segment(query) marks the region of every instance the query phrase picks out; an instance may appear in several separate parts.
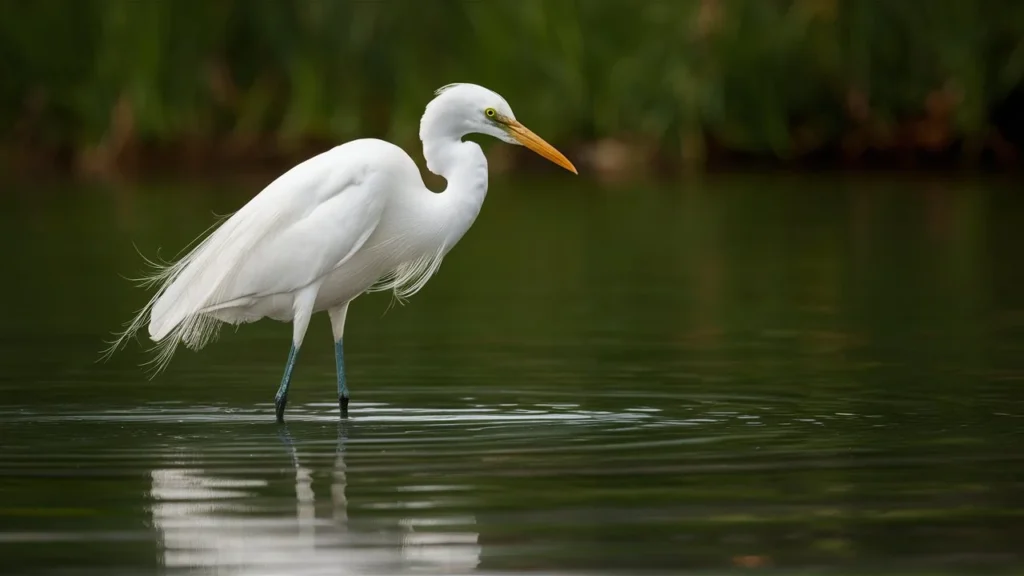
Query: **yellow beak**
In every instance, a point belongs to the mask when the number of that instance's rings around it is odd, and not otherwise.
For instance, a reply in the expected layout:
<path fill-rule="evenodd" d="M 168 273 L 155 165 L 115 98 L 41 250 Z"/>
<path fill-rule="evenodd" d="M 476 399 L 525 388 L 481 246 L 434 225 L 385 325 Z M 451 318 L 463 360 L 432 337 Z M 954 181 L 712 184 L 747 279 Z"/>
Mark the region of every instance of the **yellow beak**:
<path fill-rule="evenodd" d="M 514 120 L 508 120 L 506 124 L 512 136 L 523 145 L 548 160 L 570 171 L 575 174 L 579 174 L 573 165 L 564 155 L 519 122 Z"/>

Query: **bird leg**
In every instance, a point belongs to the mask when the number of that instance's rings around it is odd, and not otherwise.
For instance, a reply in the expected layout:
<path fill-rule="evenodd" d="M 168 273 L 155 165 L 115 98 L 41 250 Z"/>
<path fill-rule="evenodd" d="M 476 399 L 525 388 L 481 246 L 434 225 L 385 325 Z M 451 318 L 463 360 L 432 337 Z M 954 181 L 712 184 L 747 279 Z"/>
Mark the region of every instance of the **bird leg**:
<path fill-rule="evenodd" d="M 344 418 L 348 416 L 349 394 L 344 367 L 343 342 L 343 337 L 345 321 L 347 314 L 348 303 L 346 303 L 328 310 L 332 326 L 332 330 L 335 342 L 335 350 L 337 379 L 338 399 L 340 412 L 340 416 Z"/>
<path fill-rule="evenodd" d="M 293 344 L 290 350 L 283 377 L 279 388 L 275 396 L 275 403 L 276 417 L 278 422 L 283 422 L 284 413 L 285 409 L 292 376 L 298 353 L 299 348 Z"/>
<path fill-rule="evenodd" d="M 275 398 L 276 417 L 278 422 L 282 423 L 288 395 L 293 369 L 306 332 L 319 286 L 319 284 L 314 284 L 298 292 L 294 297 L 293 306 L 294 312 L 292 345 L 281 384 Z"/>
<path fill-rule="evenodd" d="M 349 392 L 347 387 L 344 366 L 343 344 L 341 338 L 335 342 L 336 369 L 337 375 L 338 400 L 339 402 L 340 414 L 343 418 L 348 416 Z"/>

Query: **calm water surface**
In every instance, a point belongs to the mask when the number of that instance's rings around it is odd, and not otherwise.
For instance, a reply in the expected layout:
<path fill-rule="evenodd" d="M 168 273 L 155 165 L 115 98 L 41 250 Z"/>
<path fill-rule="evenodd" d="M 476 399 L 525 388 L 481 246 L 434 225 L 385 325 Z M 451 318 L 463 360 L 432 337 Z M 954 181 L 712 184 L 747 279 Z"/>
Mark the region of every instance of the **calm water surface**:
<path fill-rule="evenodd" d="M 142 271 L 138 253 L 171 257 L 218 214 L 237 208 L 262 182 L 116 186 L 16 184 L 5 187 L 0 237 L 5 249 L 0 359 L 0 572 L 7 574 L 615 574 L 773 571 L 787 573 L 1022 573 L 1024 564 L 1024 323 L 1024 197 L 1015 183 L 899 179 L 747 176 L 701 180 L 670 186 L 615 186 L 562 178 L 514 184 L 497 179 L 479 220 L 425 290 L 403 307 L 381 294 L 360 299 L 348 315 L 346 350 L 353 401 L 351 419 L 340 423 L 334 398 L 333 350 L 326 316 L 313 319 L 296 375 L 286 426 L 276 425 L 271 401 L 287 354 L 290 327 L 269 321 L 230 330 L 202 354 L 181 350 L 166 373 L 147 379 L 145 342 L 134 343 L 108 363 L 95 363 L 104 341 L 148 296 L 124 279 Z"/>

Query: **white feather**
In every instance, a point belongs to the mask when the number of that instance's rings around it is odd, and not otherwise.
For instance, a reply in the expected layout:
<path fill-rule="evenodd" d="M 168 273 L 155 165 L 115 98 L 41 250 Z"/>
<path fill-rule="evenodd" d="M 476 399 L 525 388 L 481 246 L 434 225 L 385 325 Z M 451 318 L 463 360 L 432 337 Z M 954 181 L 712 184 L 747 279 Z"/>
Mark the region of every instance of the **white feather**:
<path fill-rule="evenodd" d="M 373 292 L 392 290 L 399 301 L 403 301 L 419 292 L 439 269 L 446 252 L 446 245 L 441 245 L 436 252 L 424 255 L 412 260 L 404 262 L 381 278 L 366 291 Z"/>

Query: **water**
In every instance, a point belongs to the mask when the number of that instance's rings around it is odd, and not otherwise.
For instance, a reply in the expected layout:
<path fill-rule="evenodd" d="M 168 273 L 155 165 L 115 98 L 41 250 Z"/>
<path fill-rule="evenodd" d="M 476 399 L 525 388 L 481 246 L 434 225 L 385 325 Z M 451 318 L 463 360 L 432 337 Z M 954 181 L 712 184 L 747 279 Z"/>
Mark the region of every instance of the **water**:
<path fill-rule="evenodd" d="M 274 423 L 272 401 L 287 352 L 290 327 L 269 321 L 229 331 L 203 353 L 180 352 L 169 370 L 150 381 L 138 364 L 149 358 L 136 344 L 106 363 L 94 363 L 105 339 L 147 296 L 122 278 L 141 271 L 136 249 L 171 256 L 219 214 L 235 208 L 258 182 L 89 187 L 56 183 L 9 185 L 0 222 L 5 255 L 4 319 L 0 327 L 0 549 L 5 574 L 609 574 L 741 572 L 759 568 L 788 573 L 1021 573 L 1024 524 L 1024 274 L 1018 251 L 1024 240 L 1024 198 L 1011 182 L 750 175 L 657 186 L 601 185 L 576 178 L 514 183 L 497 178 L 480 219 L 428 287 L 403 308 L 381 294 L 359 300 L 349 314 L 346 355 L 354 398 L 349 422 L 338 421 L 329 326 L 325 317 L 314 318 L 296 373 L 286 427 Z"/>

